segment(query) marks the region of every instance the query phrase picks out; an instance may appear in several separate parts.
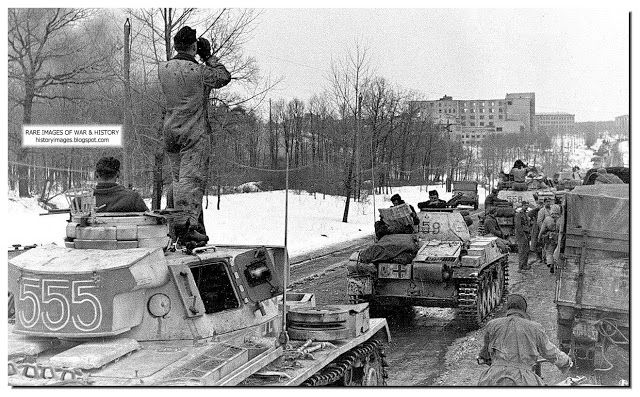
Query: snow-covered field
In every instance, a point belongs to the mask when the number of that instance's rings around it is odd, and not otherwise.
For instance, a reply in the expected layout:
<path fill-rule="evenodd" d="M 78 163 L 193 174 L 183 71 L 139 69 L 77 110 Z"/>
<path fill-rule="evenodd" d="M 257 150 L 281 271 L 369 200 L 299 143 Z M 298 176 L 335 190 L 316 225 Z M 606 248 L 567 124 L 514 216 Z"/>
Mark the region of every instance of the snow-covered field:
<path fill-rule="evenodd" d="M 373 208 L 373 197 L 369 197 L 365 202 L 351 202 L 348 223 L 343 223 L 344 197 L 315 195 L 305 192 L 297 193 L 289 191 L 288 233 L 288 247 L 291 255 L 301 254 L 341 242 L 373 234 L 374 213 Z M 220 211 L 216 210 L 216 196 L 209 196 L 209 208 L 205 210 L 205 222 L 211 244 L 250 244 L 283 245 L 284 239 L 285 191 L 264 192 L 231 194 L 222 196 Z M 10 192 L 8 203 L 8 244 L 41 244 L 53 242 L 62 246 L 64 238 L 66 214 L 38 216 L 46 211 L 40 207 L 35 198 L 20 199 Z M 448 201 L 452 193 L 446 193 L 444 186 L 438 185 L 427 188 L 423 186 L 413 186 L 394 188 L 390 194 L 376 195 L 375 203 L 377 208 L 389 207 L 391 194 L 399 193 L 406 202 L 417 208 L 417 203 L 428 199 L 428 190 L 438 190 L 441 198 Z M 62 208 L 66 208 L 66 202 L 61 195 L 55 202 Z M 483 188 L 479 188 L 480 202 L 484 201 L 486 193 Z"/>

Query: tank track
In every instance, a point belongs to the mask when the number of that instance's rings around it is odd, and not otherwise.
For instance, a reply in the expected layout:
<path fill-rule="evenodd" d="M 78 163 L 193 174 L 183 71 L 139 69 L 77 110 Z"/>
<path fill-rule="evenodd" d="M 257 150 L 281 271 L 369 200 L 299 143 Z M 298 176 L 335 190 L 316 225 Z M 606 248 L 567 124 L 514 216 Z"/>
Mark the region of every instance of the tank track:
<path fill-rule="evenodd" d="M 301 386 L 321 386 L 338 384 L 349 385 L 350 379 L 345 379 L 350 377 L 347 372 L 355 368 L 356 363 L 364 363 L 371 360 L 379 360 L 381 364 L 381 374 L 384 386 L 386 384 L 386 380 L 388 376 L 386 368 L 388 365 L 386 361 L 382 342 L 377 340 L 369 340 L 355 347 L 337 358 L 322 369 L 303 382 Z"/>
<path fill-rule="evenodd" d="M 508 294 L 508 259 L 505 257 L 482 269 L 476 278 L 461 280 L 458 284 L 458 317 L 464 328 L 473 329 L 479 328 L 486 319 L 505 301 Z M 504 275 L 504 282 L 502 290 L 502 295 L 499 301 L 495 302 L 486 302 L 486 299 L 491 297 L 487 295 L 491 292 L 493 286 L 498 287 L 499 278 L 492 278 L 494 270 L 498 270 L 498 266 L 502 267 Z M 495 293 L 500 291 L 492 291 Z"/>

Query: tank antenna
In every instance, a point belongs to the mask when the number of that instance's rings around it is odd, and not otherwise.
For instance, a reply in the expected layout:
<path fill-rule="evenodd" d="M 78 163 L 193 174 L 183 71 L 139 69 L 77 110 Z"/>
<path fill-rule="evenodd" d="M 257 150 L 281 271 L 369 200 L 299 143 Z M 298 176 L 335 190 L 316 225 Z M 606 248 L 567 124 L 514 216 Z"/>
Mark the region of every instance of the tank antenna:
<path fill-rule="evenodd" d="M 279 336 L 279 342 L 286 347 L 289 341 L 289 337 L 287 331 L 286 317 L 287 315 L 287 306 L 286 293 L 288 285 L 289 267 L 288 240 L 287 238 L 288 234 L 288 201 L 289 179 L 289 151 L 287 146 L 286 151 L 285 187 L 285 213 L 284 236 L 284 244 L 285 250 L 284 261 L 283 284 L 282 313 L 282 330 Z"/>

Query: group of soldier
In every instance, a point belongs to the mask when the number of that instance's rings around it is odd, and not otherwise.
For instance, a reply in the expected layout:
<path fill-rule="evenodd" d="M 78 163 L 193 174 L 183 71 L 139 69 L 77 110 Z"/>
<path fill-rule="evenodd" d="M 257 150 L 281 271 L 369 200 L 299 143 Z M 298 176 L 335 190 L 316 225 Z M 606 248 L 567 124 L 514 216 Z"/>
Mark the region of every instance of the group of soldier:
<path fill-rule="evenodd" d="M 174 58 L 159 65 L 159 78 L 166 102 L 163 132 L 165 147 L 170 159 L 174 207 L 180 215 L 174 220 L 178 238 L 183 242 L 207 240 L 202 213 L 202 200 L 205 188 L 210 152 L 210 128 L 207 115 L 207 104 L 210 91 L 228 84 L 231 78 L 230 74 L 212 53 L 211 47 L 207 39 L 197 38 L 195 30 L 185 25 L 174 37 L 174 46 L 178 53 Z M 487 323 L 481 358 L 492 364 L 480 378 L 479 385 L 543 385 L 542 381 L 531 369 L 538 356 L 543 356 L 561 368 L 569 368 L 572 364 L 570 358 L 551 343 L 540 324 L 532 321 L 526 312 L 527 304 L 523 296 L 512 294 L 507 301 L 507 315 Z M 557 246 L 551 242 L 558 240 L 552 233 L 557 233 L 561 208 L 547 201 L 531 209 L 528 202 L 522 202 L 516 213 L 516 233 L 519 249 L 519 266 L 521 270 L 531 269 L 528 260 L 530 248 L 553 270 L 553 256 Z M 96 167 L 97 186 L 94 191 L 97 209 L 104 212 L 125 212 L 148 211 L 147 207 L 138 193 L 116 183 L 120 170 L 120 161 L 110 156 L 99 160 Z M 418 204 L 420 209 L 445 208 L 451 204 L 439 198 L 436 190 L 429 191 L 429 200 Z M 496 221 L 491 211 L 485 221 L 485 231 L 503 238 Z M 405 203 L 398 194 L 391 197 L 394 207 Z M 414 208 L 410 206 L 414 225 L 419 222 Z M 487 201 L 497 200 L 493 191 Z M 519 181 L 525 174 L 518 170 Z M 542 242 L 543 250 L 538 250 L 538 242 Z"/>

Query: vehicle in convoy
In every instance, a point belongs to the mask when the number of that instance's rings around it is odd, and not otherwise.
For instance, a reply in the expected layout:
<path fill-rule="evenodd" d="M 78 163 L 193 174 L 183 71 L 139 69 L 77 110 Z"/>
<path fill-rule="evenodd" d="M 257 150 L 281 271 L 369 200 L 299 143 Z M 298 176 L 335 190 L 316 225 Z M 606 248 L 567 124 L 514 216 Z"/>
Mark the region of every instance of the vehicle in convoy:
<path fill-rule="evenodd" d="M 365 264 L 362 260 L 369 261 L 367 250 L 352 253 L 348 267 L 348 294 L 352 303 L 369 302 L 372 306 L 372 310 L 379 309 L 383 310 L 414 306 L 457 308 L 456 314 L 466 328 L 477 328 L 498 307 L 507 293 L 508 277 L 508 257 L 498 249 L 495 237 L 471 237 L 463 216 L 452 209 L 435 209 L 418 212 L 419 223 L 415 228 L 414 238 L 418 248 L 416 254 L 397 263 L 392 260 L 375 260 Z M 374 251 L 382 245 L 367 248 Z"/>
<path fill-rule="evenodd" d="M 573 171 L 561 171 L 554 175 L 555 187 L 557 191 L 571 190 L 577 186 L 582 185 L 582 180 L 576 179 L 573 178 Z"/>
<path fill-rule="evenodd" d="M 515 235 L 515 208 L 524 201 L 532 205 L 537 202 L 542 202 L 549 199 L 555 202 L 559 198 L 556 191 L 549 188 L 517 191 L 512 189 L 510 182 L 502 183 L 503 189 L 499 190 L 497 198 L 505 201 L 499 202 L 494 202 L 493 206 L 486 206 L 484 215 L 479 217 L 479 233 L 484 234 L 484 219 L 491 209 L 493 207 L 497 208 L 496 219 L 499 227 L 509 245 L 511 252 L 517 252 L 517 243 Z M 534 196 L 534 193 L 537 197 L 537 201 Z"/>
<path fill-rule="evenodd" d="M 72 214 L 66 228 L 66 247 L 53 245 L 37 246 L 9 260 L 9 290 L 15 297 L 15 323 L 9 325 L 9 384 L 14 386 L 63 385 L 71 384 L 109 386 L 148 385 L 384 385 L 386 376 L 383 345 L 390 337 L 386 319 L 369 318 L 368 305 L 316 306 L 313 294 L 289 293 L 284 296 L 284 280 L 288 279 L 288 254 L 282 246 L 207 246 L 196 248 L 189 254 L 171 246 L 167 221 L 172 215 L 163 213 Z"/>
<path fill-rule="evenodd" d="M 457 202 L 458 205 L 465 205 L 472 206 L 476 211 L 479 205 L 478 186 L 478 181 L 453 181 L 453 196 L 458 195 Z"/>
<path fill-rule="evenodd" d="M 560 242 L 561 259 L 557 272 L 555 302 L 557 307 L 558 339 L 561 349 L 578 359 L 578 364 L 589 363 L 596 368 L 606 368 L 612 364 L 605 364 L 607 348 L 613 343 L 628 347 L 630 318 L 629 312 L 630 296 L 630 242 L 629 238 L 630 220 L 629 184 L 605 184 L 589 186 L 579 186 L 567 193 L 564 208 L 563 237 Z"/>
<path fill-rule="evenodd" d="M 630 169 L 627 167 L 606 167 L 605 169 L 609 174 L 613 174 L 617 176 L 626 184 L 630 184 Z M 586 174 L 582 183 L 584 185 L 591 185 L 595 184 L 595 181 L 597 177 L 597 172 L 598 168 L 591 168 Z"/>

